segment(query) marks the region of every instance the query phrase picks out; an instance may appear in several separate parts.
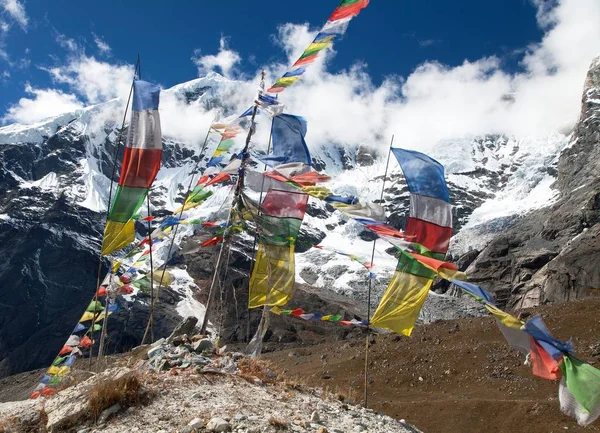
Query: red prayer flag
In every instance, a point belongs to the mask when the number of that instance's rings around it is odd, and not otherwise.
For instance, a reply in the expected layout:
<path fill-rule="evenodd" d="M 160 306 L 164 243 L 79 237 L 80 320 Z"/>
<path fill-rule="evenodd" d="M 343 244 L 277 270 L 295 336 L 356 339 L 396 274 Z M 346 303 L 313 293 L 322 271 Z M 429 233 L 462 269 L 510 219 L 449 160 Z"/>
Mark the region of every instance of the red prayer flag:
<path fill-rule="evenodd" d="M 304 315 L 304 310 L 302 308 L 298 308 L 294 310 L 289 314 L 292 316 L 300 317 L 303 313 Z"/>
<path fill-rule="evenodd" d="M 437 271 L 441 268 L 444 268 L 453 270 L 457 270 L 456 265 L 452 263 L 439 260 L 414 253 L 408 253 L 412 256 L 427 266 Z"/>
<path fill-rule="evenodd" d="M 408 237 L 403 233 L 386 225 L 382 224 L 370 224 L 365 226 L 370 230 L 378 234 L 395 237 L 405 239 Z"/>
<path fill-rule="evenodd" d="M 67 346 L 65 344 L 59 353 L 59 356 L 63 355 L 72 351 L 73 349 L 73 347 Z"/>
<path fill-rule="evenodd" d="M 335 21 L 346 18 L 357 16 L 363 8 L 367 7 L 369 0 L 360 0 L 356 2 L 345 6 L 337 8 L 330 17 L 327 21 Z"/>
<path fill-rule="evenodd" d="M 212 246 L 216 245 L 222 241 L 223 239 L 223 237 L 221 236 L 217 236 L 202 242 L 201 245 L 203 247 Z"/>
<path fill-rule="evenodd" d="M 79 346 L 86 348 L 87 348 L 94 344 L 94 341 L 91 339 L 86 335 L 80 340 Z"/>
<path fill-rule="evenodd" d="M 101 286 L 98 291 L 98 296 L 107 296 L 107 291 L 105 287 L 103 286 Z"/>
<path fill-rule="evenodd" d="M 311 171 L 311 172 L 300 174 L 292 177 L 291 180 L 303 186 L 310 186 L 320 182 L 326 182 L 332 179 L 330 177 L 319 173 L 315 171 Z"/>
<path fill-rule="evenodd" d="M 40 395 L 45 396 L 50 396 L 54 394 L 55 392 L 56 391 L 51 388 L 46 386 L 41 392 Z"/>
<path fill-rule="evenodd" d="M 294 63 L 293 67 L 306 65 L 311 63 L 318 57 L 318 53 L 312 55 L 299 60 Z M 274 92 L 275 92 L 272 87 L 269 91 Z M 283 86 L 281 89 L 284 90 Z"/>
<path fill-rule="evenodd" d="M 197 183 L 197 186 L 205 183 L 211 178 L 207 175 L 203 175 L 199 180 Z"/>
<path fill-rule="evenodd" d="M 535 375 L 544 379 L 553 380 L 561 379 L 561 372 L 558 366 L 559 362 L 554 359 L 533 337 L 530 337 L 530 359 L 532 367 L 532 373 Z"/>
<path fill-rule="evenodd" d="M 206 185 L 207 186 L 227 181 L 231 179 L 231 177 L 229 174 L 221 172 L 214 176 Z"/>

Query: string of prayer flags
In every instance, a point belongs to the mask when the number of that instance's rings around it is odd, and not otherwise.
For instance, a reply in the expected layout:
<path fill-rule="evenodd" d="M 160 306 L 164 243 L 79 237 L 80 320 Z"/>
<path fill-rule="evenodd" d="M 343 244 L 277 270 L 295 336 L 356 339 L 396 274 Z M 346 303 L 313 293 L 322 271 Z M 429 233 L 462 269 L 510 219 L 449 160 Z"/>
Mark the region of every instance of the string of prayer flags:
<path fill-rule="evenodd" d="M 343 0 L 334 11 L 314 39 L 288 71 L 271 86 L 267 91 L 271 93 L 277 93 L 292 85 L 299 80 L 306 70 L 306 66 L 314 62 L 321 51 L 331 47 L 334 39 L 340 35 L 344 34 L 351 19 L 358 15 L 362 9 L 367 7 L 369 0 Z"/>
<path fill-rule="evenodd" d="M 402 169 L 411 195 L 409 216 L 403 237 L 410 242 L 413 249 L 419 251 L 421 260 L 427 259 L 430 265 L 435 264 L 431 259 L 441 262 L 445 257 L 452 231 L 452 219 L 448 188 L 445 181 L 443 166 L 433 159 L 421 153 L 397 148 L 391 149 Z M 384 328 L 405 335 L 410 336 L 436 274 L 432 268 L 419 261 L 416 256 L 401 250 L 397 268 L 371 320 L 373 326 Z M 375 231 L 389 231 L 377 225 L 366 226 Z"/>
<path fill-rule="evenodd" d="M 160 118 L 158 110 L 160 90 L 159 86 L 151 83 L 139 80 L 134 80 L 133 87 L 133 95 L 132 112 L 119 181 L 117 190 L 112 203 L 105 228 L 102 246 L 102 255 L 108 255 L 130 244 L 135 238 L 134 222 L 133 217 L 141 206 L 159 170 L 162 156 L 162 144 Z"/>
<path fill-rule="evenodd" d="M 315 245 L 314 247 L 325 251 L 329 251 L 337 254 L 345 256 L 356 262 L 360 264 L 368 270 L 370 270 L 373 268 L 373 264 L 370 260 L 360 256 L 342 251 L 338 249 L 326 247 L 325 246 Z"/>

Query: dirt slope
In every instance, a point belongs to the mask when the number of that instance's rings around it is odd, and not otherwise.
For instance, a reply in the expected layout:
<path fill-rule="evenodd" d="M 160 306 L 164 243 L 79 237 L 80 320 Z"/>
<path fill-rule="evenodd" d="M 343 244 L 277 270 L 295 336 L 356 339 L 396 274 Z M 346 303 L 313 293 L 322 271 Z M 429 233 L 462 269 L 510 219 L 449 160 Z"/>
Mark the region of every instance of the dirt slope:
<path fill-rule="evenodd" d="M 410 338 L 387 335 L 378 335 L 369 349 L 369 388 L 368 406 L 393 417 L 402 418 L 428 433 L 465 432 L 481 433 L 512 432 L 544 433 L 555 432 L 600 432 L 600 421 L 585 429 L 578 426 L 575 421 L 560 412 L 558 398 L 558 383 L 537 378 L 531 374 L 530 367 L 523 365 L 524 358 L 509 347 L 491 318 L 446 321 L 418 327 Z M 275 364 L 280 371 L 308 385 L 325 387 L 359 401 L 363 400 L 364 339 L 337 341 L 328 342 L 304 348 L 288 348 L 263 355 Z M 523 312 L 540 313 L 555 336 L 561 339 L 573 338 L 578 357 L 600 367 L 600 299 L 587 299 L 574 302 L 550 305 Z"/>

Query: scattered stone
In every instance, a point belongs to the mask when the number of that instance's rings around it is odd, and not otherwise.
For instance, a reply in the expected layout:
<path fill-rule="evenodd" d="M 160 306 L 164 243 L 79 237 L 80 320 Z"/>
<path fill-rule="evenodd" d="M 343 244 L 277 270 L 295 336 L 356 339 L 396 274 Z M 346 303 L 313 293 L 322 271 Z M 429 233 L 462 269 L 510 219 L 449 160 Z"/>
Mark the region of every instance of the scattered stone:
<path fill-rule="evenodd" d="M 206 426 L 208 431 L 213 432 L 226 432 L 231 431 L 231 427 L 229 423 L 223 419 L 221 418 L 215 417 L 210 420 Z"/>
<path fill-rule="evenodd" d="M 190 342 L 189 338 L 188 338 L 187 334 L 181 334 L 183 335 L 179 335 L 173 338 L 172 343 L 175 346 L 179 346 L 185 344 L 189 344 Z"/>
<path fill-rule="evenodd" d="M 193 332 L 198 320 L 197 318 L 192 316 L 188 316 L 178 325 L 175 328 L 166 341 L 170 343 L 173 342 L 174 338 L 181 335 L 185 334 L 189 335 L 193 335 Z"/>
<path fill-rule="evenodd" d="M 313 423 L 319 423 L 320 421 L 320 417 L 318 412 L 317 411 L 313 411 L 311 415 L 310 421 Z"/>
<path fill-rule="evenodd" d="M 193 420 L 188 423 L 186 427 L 182 430 L 182 433 L 191 433 L 195 431 L 199 431 L 204 425 L 203 421 L 199 418 L 194 418 Z"/>
<path fill-rule="evenodd" d="M 112 416 L 121 410 L 121 405 L 118 403 L 104 410 L 101 414 L 98 419 L 98 424 L 105 424 L 111 416 Z"/>
<path fill-rule="evenodd" d="M 328 432 L 327 428 L 323 427 L 320 427 L 317 432 L 318 433 L 328 433 Z"/>
<path fill-rule="evenodd" d="M 211 352 L 214 348 L 212 341 L 207 338 L 204 338 L 193 343 L 192 346 L 194 352 L 201 353 L 205 351 Z"/>

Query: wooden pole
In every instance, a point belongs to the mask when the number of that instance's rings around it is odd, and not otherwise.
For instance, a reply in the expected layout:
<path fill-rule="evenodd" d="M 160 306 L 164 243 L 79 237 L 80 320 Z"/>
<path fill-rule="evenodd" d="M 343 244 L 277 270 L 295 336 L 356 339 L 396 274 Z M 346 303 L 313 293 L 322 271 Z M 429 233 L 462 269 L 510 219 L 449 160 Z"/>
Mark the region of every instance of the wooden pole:
<path fill-rule="evenodd" d="M 365 344 L 365 354 L 364 377 L 364 406 L 368 407 L 368 354 L 369 348 L 370 326 L 371 295 L 372 289 L 372 279 L 369 272 L 368 294 L 367 311 L 367 332 Z M 383 201 L 384 191 L 389 165 L 394 138 L 394 135 L 392 135 L 388 153 L 386 167 L 382 185 L 382 188 L 380 198 L 380 202 Z M 371 260 L 371 265 L 373 266 L 376 243 L 378 238 L 375 238 L 373 244 Z"/>
<path fill-rule="evenodd" d="M 126 118 L 133 91 L 135 81 L 138 75 L 140 68 L 140 57 L 138 53 L 138 55 L 135 67 L 134 74 L 122 121 L 122 125 L 119 131 L 119 134 L 116 142 L 116 146 L 113 159 L 113 168 L 111 176 L 111 181 L 109 189 L 109 194 L 107 208 L 107 219 L 110 214 L 112 201 L 113 187 L 116 174 L 117 162 L 119 152 L 121 148 L 123 130 L 125 126 Z M 100 287 L 100 274 L 102 270 L 102 251 L 104 244 L 104 236 L 101 246 L 99 261 L 97 273 L 97 279 L 96 290 L 93 299 L 95 305 L 97 301 Z M 91 337 L 93 341 L 93 329 L 96 323 L 96 313 L 94 310 L 94 318 L 92 322 L 92 328 Z M 90 361 L 90 368 L 92 364 L 93 352 L 93 345 L 91 345 L 89 357 Z M 107 325 L 105 322 L 103 326 Z"/>
<path fill-rule="evenodd" d="M 244 182 L 244 172 L 249 158 L 248 151 L 250 142 L 255 129 L 255 119 L 257 112 L 257 106 L 254 105 L 252 113 L 250 127 L 246 139 L 245 145 L 242 151 L 242 160 L 235 189 L 233 201 L 228 217 L 226 229 L 217 260 L 213 277 L 209 291 L 205 314 L 201 328 L 199 333 L 204 334 L 206 331 L 214 289 L 221 262 L 225 244 L 229 244 L 229 239 L 231 235 L 228 230 L 232 217 L 234 207 L 236 207 L 240 199 L 241 192 Z M 261 88 L 264 88 L 265 71 L 263 70 L 261 74 Z"/>

